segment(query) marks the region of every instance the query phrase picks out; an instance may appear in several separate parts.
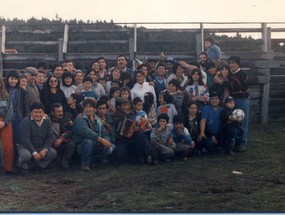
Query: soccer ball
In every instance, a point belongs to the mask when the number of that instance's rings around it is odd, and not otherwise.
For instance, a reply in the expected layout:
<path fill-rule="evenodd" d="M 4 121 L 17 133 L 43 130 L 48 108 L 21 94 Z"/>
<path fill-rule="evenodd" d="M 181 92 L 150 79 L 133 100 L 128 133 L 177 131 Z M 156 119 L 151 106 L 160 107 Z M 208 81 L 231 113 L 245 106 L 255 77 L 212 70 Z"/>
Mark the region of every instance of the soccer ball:
<path fill-rule="evenodd" d="M 236 121 L 240 122 L 244 119 L 245 115 L 243 110 L 239 109 L 235 109 L 232 113 L 232 118 Z"/>

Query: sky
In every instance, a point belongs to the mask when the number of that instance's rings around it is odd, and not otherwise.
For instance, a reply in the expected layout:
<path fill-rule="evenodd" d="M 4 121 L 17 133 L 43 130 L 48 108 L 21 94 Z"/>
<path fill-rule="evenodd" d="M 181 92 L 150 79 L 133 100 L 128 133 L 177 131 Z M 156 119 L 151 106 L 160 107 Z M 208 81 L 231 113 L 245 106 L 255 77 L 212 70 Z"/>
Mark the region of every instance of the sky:
<path fill-rule="evenodd" d="M 94 21 L 99 20 L 103 20 L 110 21 L 112 18 L 114 22 L 280 22 L 285 21 L 284 11 L 285 5 L 285 0 L 273 0 L 271 1 L 265 0 L 178 0 L 91 0 L 0 0 L 0 17 L 14 19 L 15 18 L 27 19 L 32 17 L 39 18 L 43 17 L 53 19 L 57 15 L 64 20 L 75 19 L 90 20 Z"/>
<path fill-rule="evenodd" d="M 114 23 L 156 22 L 192 22 L 190 23 L 206 22 L 284 22 L 282 25 L 278 24 L 267 26 L 285 27 L 285 17 L 284 12 L 285 4 L 285 0 L 274 0 L 270 1 L 266 0 L 139 0 L 47 0 L 0 0 L 0 17 L 5 18 L 14 19 L 12 18 L 27 19 L 33 17 L 41 19 L 42 17 L 52 19 L 59 17 L 65 20 L 77 19 L 94 21 L 98 20 L 110 22 L 112 19 Z M 199 28 L 199 24 L 188 24 L 184 25 L 178 24 L 173 25 L 167 24 L 154 24 L 148 25 L 143 24 L 139 25 L 149 28 Z M 242 25 L 233 25 L 236 27 L 261 27 L 261 24 L 244 24 Z M 219 27 L 232 27 L 229 24 L 220 26 L 208 24 L 204 24 L 204 28 Z"/>

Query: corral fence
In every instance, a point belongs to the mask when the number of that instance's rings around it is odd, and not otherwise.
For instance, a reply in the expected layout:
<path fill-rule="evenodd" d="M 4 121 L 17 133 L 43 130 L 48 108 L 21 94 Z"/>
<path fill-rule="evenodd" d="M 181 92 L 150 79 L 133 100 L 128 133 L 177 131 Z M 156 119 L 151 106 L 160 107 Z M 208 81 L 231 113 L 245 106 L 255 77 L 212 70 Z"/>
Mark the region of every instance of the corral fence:
<path fill-rule="evenodd" d="M 141 59 L 145 56 L 156 59 L 162 50 L 165 56 L 171 56 L 178 59 L 188 60 L 195 59 L 198 53 L 204 50 L 203 41 L 207 35 L 233 35 L 233 38 L 226 37 L 219 39 L 219 45 L 222 50 L 222 58 L 226 60 L 230 55 L 237 55 L 241 57 L 243 66 L 247 71 L 249 76 L 249 88 L 251 100 L 250 105 L 250 118 L 252 122 L 285 121 L 285 51 L 284 47 L 285 41 L 285 23 L 280 22 L 268 23 L 259 23 L 255 22 L 247 23 L 198 23 L 184 22 L 182 23 L 116 23 L 110 28 L 98 28 L 91 24 L 78 24 L 41 26 L 19 25 L 2 26 L 1 35 L 0 75 L 5 77 L 5 72 L 11 68 L 22 70 L 28 66 L 34 66 L 41 61 L 46 61 L 51 65 L 69 59 L 73 60 L 79 69 L 88 69 L 92 61 L 101 56 L 105 57 L 108 61 L 110 66 L 115 64 L 116 57 L 120 54 L 128 56 L 131 64 L 135 65 L 134 58 Z M 246 43 L 247 50 L 229 50 L 233 43 L 239 48 Z M 160 40 L 160 34 L 167 35 L 168 39 Z M 13 39 L 20 37 L 31 39 L 25 40 Z M 250 38 L 250 40 L 243 40 L 244 35 Z M 177 34 L 182 36 L 175 40 Z M 165 26 L 159 28 L 156 26 Z"/>

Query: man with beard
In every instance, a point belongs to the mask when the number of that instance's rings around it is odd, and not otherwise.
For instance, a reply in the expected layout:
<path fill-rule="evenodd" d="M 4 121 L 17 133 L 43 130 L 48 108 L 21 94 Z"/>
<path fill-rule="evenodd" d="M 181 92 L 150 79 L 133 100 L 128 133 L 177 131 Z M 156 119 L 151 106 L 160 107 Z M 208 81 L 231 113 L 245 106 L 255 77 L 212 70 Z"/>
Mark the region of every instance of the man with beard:
<path fill-rule="evenodd" d="M 121 73 L 128 72 L 132 77 L 133 73 L 133 70 L 127 67 L 127 63 L 128 63 L 126 56 L 122 55 L 118 55 L 120 56 L 117 56 L 117 65 L 120 69 L 123 72 Z"/>

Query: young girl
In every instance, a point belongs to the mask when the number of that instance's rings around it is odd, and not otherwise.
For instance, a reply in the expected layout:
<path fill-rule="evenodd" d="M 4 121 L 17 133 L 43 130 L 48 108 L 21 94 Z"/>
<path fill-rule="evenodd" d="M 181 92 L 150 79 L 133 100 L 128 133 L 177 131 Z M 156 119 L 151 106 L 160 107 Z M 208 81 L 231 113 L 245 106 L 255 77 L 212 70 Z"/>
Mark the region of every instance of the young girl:
<path fill-rule="evenodd" d="M 200 132 L 200 123 L 201 117 L 198 110 L 198 104 L 195 102 L 190 102 L 187 108 L 188 109 L 188 113 L 186 117 L 185 118 L 185 126 L 188 130 L 195 144 L 195 150 L 197 151 L 201 151 L 202 147 L 201 143 L 199 142 L 198 141 L 198 136 Z"/>
<path fill-rule="evenodd" d="M 220 100 L 223 102 L 225 102 L 225 100 L 230 94 L 230 89 L 229 74 L 230 69 L 229 66 L 226 64 L 222 64 L 220 68 L 220 72 L 217 72 L 215 77 L 214 78 L 214 82 L 212 86 L 212 90 L 216 92 L 218 92 Z"/>
<path fill-rule="evenodd" d="M 144 98 L 144 102 L 143 109 L 147 114 L 148 119 L 149 119 L 152 126 L 153 128 L 156 125 L 157 121 L 157 115 L 155 106 L 154 101 L 154 97 L 153 93 L 149 92 L 147 93 L 145 93 Z"/>
<path fill-rule="evenodd" d="M 110 92 L 111 102 L 110 113 L 114 112 L 116 111 L 116 107 L 115 104 L 116 98 L 119 98 L 120 96 L 120 88 L 118 87 L 111 87 Z"/>
<path fill-rule="evenodd" d="M 75 93 L 77 89 L 78 88 L 74 85 L 73 84 L 74 81 L 73 76 L 70 72 L 65 71 L 62 76 L 62 85 L 60 87 L 63 92 L 64 92 L 66 99 L 68 99 L 72 93 Z"/>
<path fill-rule="evenodd" d="M 131 96 L 130 89 L 127 87 L 124 87 L 120 88 L 120 97 L 124 99 L 127 99 L 129 102 L 129 112 L 132 108 L 131 101 Z"/>
<path fill-rule="evenodd" d="M 177 116 L 177 111 L 175 107 L 172 103 L 172 99 L 171 94 L 170 96 L 167 92 L 163 92 L 159 94 L 159 103 L 161 104 L 157 109 L 157 115 L 159 115 L 163 113 L 166 113 L 169 117 L 169 123 L 172 124 L 173 124 L 173 118 L 176 114 Z"/>
<path fill-rule="evenodd" d="M 202 106 L 206 105 L 209 100 L 209 94 L 207 86 L 206 87 L 202 80 L 202 74 L 200 70 L 199 69 L 195 69 L 193 70 L 192 70 L 190 79 L 189 83 L 189 87 L 188 85 L 185 90 L 189 96 L 190 101 L 193 102 L 195 102 L 194 101 L 198 103 Z"/>
<path fill-rule="evenodd" d="M 0 78 L 0 136 L 2 143 L 2 150 L 4 166 L 4 170 L 9 174 L 12 173 L 13 169 L 14 150 L 13 143 L 12 125 L 13 111 L 12 99 L 11 98 L 7 91 L 6 91 L 4 82 L 2 78 Z"/>
<path fill-rule="evenodd" d="M 133 105 L 135 116 L 135 121 L 136 121 L 138 126 L 139 126 L 141 130 L 145 132 L 150 130 L 152 127 L 149 120 L 147 119 L 147 115 L 145 111 L 143 109 L 143 102 L 139 97 L 135 97 L 133 101 Z"/>

